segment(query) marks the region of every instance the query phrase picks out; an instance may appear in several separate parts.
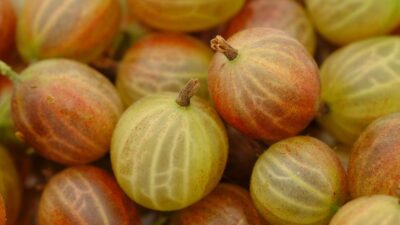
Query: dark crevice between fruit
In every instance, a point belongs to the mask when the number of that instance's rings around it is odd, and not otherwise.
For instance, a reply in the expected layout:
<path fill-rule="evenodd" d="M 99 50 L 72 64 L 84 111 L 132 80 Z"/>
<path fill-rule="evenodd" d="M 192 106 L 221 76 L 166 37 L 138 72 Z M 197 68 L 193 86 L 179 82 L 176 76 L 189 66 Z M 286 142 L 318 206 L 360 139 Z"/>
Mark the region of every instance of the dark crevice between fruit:
<path fill-rule="evenodd" d="M 7 77 L 12 81 L 17 83 L 22 82 L 21 77 L 20 79 L 19 74 L 12 70 L 13 69 L 4 62 L 0 60 L 0 74 L 1 74 Z"/>
<path fill-rule="evenodd" d="M 238 50 L 234 48 L 230 45 L 228 43 L 222 36 L 218 35 L 213 39 L 211 41 L 211 48 L 216 51 L 219 52 L 223 53 L 230 61 L 234 60 L 238 55 Z"/>
<path fill-rule="evenodd" d="M 330 113 L 330 109 L 329 105 L 325 102 L 321 102 L 318 109 L 317 116 L 319 117 Z"/>
<path fill-rule="evenodd" d="M 191 79 L 190 81 L 186 83 L 185 87 L 180 91 L 177 98 L 176 99 L 176 103 L 180 105 L 181 106 L 185 107 L 190 105 L 190 100 L 192 97 L 198 90 L 200 86 L 200 83 L 198 79 Z"/>

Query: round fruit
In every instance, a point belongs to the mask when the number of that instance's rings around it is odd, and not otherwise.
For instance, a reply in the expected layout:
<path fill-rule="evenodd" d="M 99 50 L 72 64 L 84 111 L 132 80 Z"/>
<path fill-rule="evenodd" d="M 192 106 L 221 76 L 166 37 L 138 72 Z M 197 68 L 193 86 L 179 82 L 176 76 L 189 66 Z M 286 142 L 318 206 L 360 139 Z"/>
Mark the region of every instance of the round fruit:
<path fill-rule="evenodd" d="M 358 198 L 349 202 L 342 207 L 335 215 L 332 219 L 329 225 L 364 225 L 368 224 L 381 225 L 395 225 L 400 224 L 400 216 L 399 199 L 391 196 L 381 195 L 373 195 L 371 196 L 366 196 Z"/>
<path fill-rule="evenodd" d="M 6 224 L 10 225 L 14 224 L 17 218 L 19 212 L 21 199 L 21 190 L 18 173 L 12 159 L 7 150 L 0 146 L 0 195 L 3 201 L 3 208 L 5 205 L 5 213 L 7 222 Z M 4 212 L 4 209 L 0 211 Z"/>
<path fill-rule="evenodd" d="M 224 172 L 224 176 L 225 180 L 231 183 L 236 183 L 248 187 L 250 179 L 251 174 L 254 166 L 259 156 L 263 153 L 265 149 L 263 145 L 258 142 L 251 139 L 243 135 L 231 127 L 227 127 L 227 130 L 229 142 L 229 152 L 227 164 Z"/>
<path fill-rule="evenodd" d="M 278 29 L 284 31 L 288 34 L 296 39 L 305 46 L 309 53 L 314 54 L 316 43 L 316 39 L 312 24 L 308 18 L 303 7 L 297 2 L 293 0 L 250 0 L 245 5 L 241 11 L 233 18 L 229 24 L 225 34 L 228 37 L 239 31 L 249 28 L 258 27 L 269 27 Z"/>
<path fill-rule="evenodd" d="M 10 0 L 0 0 L 0 26 L 1 30 L 0 35 L 0 59 L 2 59 L 9 55 L 12 47 L 13 47 L 14 43 L 14 38 L 16 26 L 16 18 L 14 10 Z"/>
<path fill-rule="evenodd" d="M 304 136 L 286 139 L 271 146 L 257 161 L 252 174 L 250 187 L 252 198 L 260 213 L 273 225 L 312 225 L 326 225 L 338 208 L 345 203 L 347 196 L 346 178 L 344 169 L 334 152 L 324 143 L 314 138 Z"/>
<path fill-rule="evenodd" d="M 108 47 L 119 30 L 120 20 L 120 7 L 117 0 L 93 0 L 89 1 L 73 0 L 66 0 L 61 2 L 52 0 L 30 0 L 25 2 L 19 16 L 17 36 L 17 43 L 19 51 L 25 60 L 32 62 L 40 59 L 61 57 L 70 58 L 85 62 L 91 61 L 97 57 Z"/>
<path fill-rule="evenodd" d="M 129 196 L 136 202 L 148 208 L 163 211 L 175 210 L 187 207 L 207 195 L 218 183 L 225 167 L 228 153 L 228 143 L 226 131 L 222 122 L 212 107 L 205 101 L 195 96 L 190 100 L 195 91 L 198 87 L 199 81 L 191 80 L 180 93 L 165 92 L 145 97 L 130 106 L 124 113 L 118 123 L 114 132 L 111 149 L 111 159 L 114 172 L 120 185 Z"/>
<path fill-rule="evenodd" d="M 259 139 L 269 143 L 278 141 L 296 134 L 306 127 L 316 114 L 319 100 L 320 88 L 318 68 L 313 59 L 304 47 L 296 40 L 281 31 L 269 28 L 251 28 L 237 33 L 226 41 L 219 36 L 212 40 L 212 48 L 217 51 L 210 65 L 208 81 L 210 94 L 219 113 L 230 125 L 239 131 L 255 139 Z"/>
<path fill-rule="evenodd" d="M 14 76 L 14 88 L 12 100 L 12 114 L 18 136 L 35 149 L 44 157 L 62 164 L 84 164 L 100 158 L 109 150 L 113 130 L 123 110 L 123 106 L 116 90 L 108 80 L 90 67 L 74 61 L 62 59 L 53 59 L 39 62 L 32 65 L 22 72 L 20 76 Z M 5 73 L 14 73 L 2 65 L 1 68 L 5 69 Z"/>
<path fill-rule="evenodd" d="M 321 70 L 321 79 L 322 91 L 321 98 L 323 106 L 318 120 L 320 124 L 340 141 L 348 145 L 352 144 L 367 125 L 374 120 L 380 117 L 400 110 L 400 94 L 399 90 L 400 82 L 399 76 L 400 54 L 400 37 L 379 37 L 354 43 L 343 48 L 333 53 L 323 64 Z"/>
<path fill-rule="evenodd" d="M 353 198 L 365 195 L 381 194 L 396 195 L 400 182 L 400 113 L 395 113 L 379 119 L 370 124 L 362 133 L 354 145 L 351 154 L 349 165 L 349 185 L 351 194 Z"/>
<path fill-rule="evenodd" d="M 240 225 L 238 224 L 247 225 L 261 225 L 261 219 L 255 207 L 247 190 L 235 185 L 222 183 L 217 186 L 210 194 L 198 202 L 189 207 L 175 213 L 172 218 L 170 225 Z"/>
<path fill-rule="evenodd" d="M 113 177 L 101 169 L 91 166 L 79 166 L 66 169 L 53 177 L 45 187 L 44 191 L 40 200 L 38 221 L 40 225 L 78 225 L 95 224 L 100 225 L 104 224 L 133 225 L 140 225 L 140 221 L 134 204 L 123 192 L 118 185 Z"/>
<path fill-rule="evenodd" d="M 125 104 L 129 105 L 140 98 L 147 95 L 159 92 L 166 91 L 178 92 L 191 79 L 198 78 L 201 83 L 201 86 L 198 95 L 207 99 L 208 95 L 207 83 L 208 67 L 211 60 L 212 54 L 211 50 L 198 40 L 182 34 L 164 33 L 159 33 L 148 36 L 142 39 L 130 48 L 125 55 L 123 60 L 120 65 L 116 82 L 117 88 Z"/>
<path fill-rule="evenodd" d="M 375 36 L 379 36 L 388 33 L 400 24 L 400 5 L 398 0 L 383 0 L 379 1 L 373 0 L 349 0 L 345 1 L 335 0 L 305 0 L 306 6 L 309 14 L 313 22 L 318 30 L 325 38 L 331 42 L 340 45 L 344 45 L 359 40 Z"/>
<path fill-rule="evenodd" d="M 131 11 L 141 20 L 149 25 L 162 30 L 185 31 L 198 31 L 213 27 L 222 23 L 231 18 L 234 14 L 238 12 L 243 5 L 245 0 L 177 0 L 172 1 L 170 0 L 160 0 L 156 1 L 152 0 L 128 0 L 128 5 Z"/>

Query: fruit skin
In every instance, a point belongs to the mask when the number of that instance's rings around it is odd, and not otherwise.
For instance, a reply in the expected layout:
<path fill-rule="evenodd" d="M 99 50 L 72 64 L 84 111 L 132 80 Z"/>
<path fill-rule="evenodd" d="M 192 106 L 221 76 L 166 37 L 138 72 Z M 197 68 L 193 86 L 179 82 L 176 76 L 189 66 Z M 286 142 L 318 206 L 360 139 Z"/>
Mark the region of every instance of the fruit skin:
<path fill-rule="evenodd" d="M 374 195 L 370 196 L 366 196 L 355 199 L 347 203 L 341 208 L 339 210 L 332 219 L 329 225 L 363 225 L 370 224 L 389 225 L 393 225 L 400 224 L 400 215 L 399 202 L 398 198 L 392 196 L 382 195 Z"/>
<path fill-rule="evenodd" d="M 253 200 L 260 213 L 273 225 L 290 225 L 304 224 L 320 225 L 327 224 L 330 219 L 339 207 L 344 204 L 347 198 L 347 188 L 345 171 L 339 160 L 333 151 L 325 144 L 317 139 L 305 136 L 289 138 L 274 144 L 259 158 L 255 165 L 251 179 L 250 191 Z"/>
<path fill-rule="evenodd" d="M 13 225 L 17 218 L 19 212 L 21 200 L 21 192 L 22 192 L 20 184 L 19 177 L 17 170 L 11 157 L 7 150 L 0 145 L 0 196 L 2 197 L 3 203 L 5 207 L 6 223 L 8 225 Z M 5 212 L 3 209 L 1 211 Z"/>
<path fill-rule="evenodd" d="M 161 30 L 180 31 L 190 32 L 193 31 L 199 31 L 214 27 L 224 22 L 230 18 L 236 13 L 237 13 L 244 4 L 245 0 L 193 0 L 189 1 L 185 0 L 172 1 L 168 0 L 160 0 L 156 1 L 150 0 L 128 0 L 129 9 L 141 20 L 151 26 Z"/>
<path fill-rule="evenodd" d="M 275 28 L 284 31 L 288 34 L 296 39 L 306 47 L 310 54 L 314 53 L 316 45 L 316 38 L 314 30 L 310 20 L 309 20 L 303 7 L 297 2 L 293 0 L 249 0 L 237 15 L 232 19 L 228 25 L 225 35 L 227 38 L 240 31 L 248 28 L 261 27 L 266 27 Z"/>
<path fill-rule="evenodd" d="M 331 0 L 305 0 L 306 7 L 309 15 L 321 35 L 329 41 L 338 45 L 343 45 L 363 39 L 379 36 L 390 33 L 396 26 L 400 24 L 400 2 L 397 0 L 384 0 L 380 1 L 372 0 L 349 0 L 345 1 Z"/>
<path fill-rule="evenodd" d="M 326 106 L 326 112 L 319 115 L 318 122 L 338 140 L 343 143 L 351 146 L 366 126 L 374 120 L 380 117 L 400 110 L 400 93 L 398 89 L 400 82 L 398 70 L 400 62 L 400 37 L 392 37 L 386 36 L 365 40 L 351 44 L 335 52 L 325 60 L 321 68 L 321 100 Z"/>
<path fill-rule="evenodd" d="M 249 186 L 250 177 L 255 163 L 260 155 L 264 152 L 265 148 L 262 144 L 247 137 L 243 135 L 233 128 L 231 127 L 227 127 L 227 130 L 229 142 L 229 152 L 227 164 L 224 173 L 224 177 L 227 182 L 234 183 L 247 187 Z"/>
<path fill-rule="evenodd" d="M 163 211 L 176 210 L 187 207 L 207 195 L 218 183 L 225 167 L 228 153 L 228 143 L 226 131 L 222 122 L 213 108 L 206 101 L 194 96 L 189 106 L 185 107 L 179 105 L 174 101 L 178 93 L 164 92 L 145 97 L 130 106 L 121 117 L 115 129 L 112 140 L 111 153 L 111 160 L 114 173 L 120 185 L 128 196 L 136 202 L 148 208 Z"/>
<path fill-rule="evenodd" d="M 1 195 L 0 193 L 0 225 L 6 225 L 7 218 L 6 217 L 6 211 L 4 201 L 2 196 Z"/>
<path fill-rule="evenodd" d="M 365 195 L 382 194 L 397 195 L 397 189 L 400 183 L 400 113 L 395 113 L 376 120 L 367 127 L 362 133 L 354 145 L 351 153 L 349 165 L 349 176 L 348 176 L 350 191 L 353 198 Z"/>
<path fill-rule="evenodd" d="M 11 115 L 11 102 L 12 90 L 13 90 L 11 82 L 4 77 L 1 77 L 3 75 L 0 75 L 0 134 L 0 143 L 7 146 L 11 145 L 11 146 L 20 144 L 19 143 L 19 142 L 15 135 L 15 132 L 13 123 Z"/>
<path fill-rule="evenodd" d="M 226 183 L 221 183 L 208 195 L 198 202 L 180 211 L 177 211 L 172 217 L 170 225 L 239 225 L 237 224 L 246 225 L 261 225 L 261 219 L 255 207 L 247 190 L 235 185 Z"/>
<path fill-rule="evenodd" d="M 14 10 L 10 1 L 11 0 L 0 0 L 0 26 L 1 30 L 0 35 L 0 59 L 4 59 L 5 57 L 9 55 L 11 50 L 14 45 L 14 40 L 16 25 L 16 18 Z"/>
<path fill-rule="evenodd" d="M 14 90 L 12 100 L 12 114 L 16 129 L 20 136 L 39 153 L 46 158 L 62 164 L 70 165 L 83 164 L 99 159 L 109 150 L 113 130 L 123 110 L 123 106 L 116 90 L 110 82 L 98 72 L 83 64 L 71 60 L 61 59 L 51 59 L 42 61 L 32 65 L 21 73 L 21 82 L 14 83 Z"/>
<path fill-rule="evenodd" d="M 212 52 L 209 48 L 199 41 L 187 35 L 174 33 L 156 33 L 143 38 L 129 49 L 120 65 L 117 77 L 116 84 L 118 90 L 126 106 L 128 106 L 142 97 L 151 94 L 164 91 L 178 92 L 191 78 L 198 78 L 201 83 L 198 95 L 206 99 L 209 99 L 207 85 L 208 67 L 212 56 Z"/>
<path fill-rule="evenodd" d="M 84 62 L 90 62 L 100 55 L 111 43 L 118 31 L 120 24 L 121 10 L 117 0 L 93 0 L 89 1 L 73 0 L 66 0 L 61 3 L 53 0 L 30 0 L 25 2 L 19 16 L 17 28 L 17 45 L 20 53 L 26 61 L 34 62 L 40 59 L 61 57 L 65 58 L 69 58 Z"/>
<path fill-rule="evenodd" d="M 242 133 L 252 138 L 268 143 L 272 143 L 295 135 L 307 126 L 316 114 L 318 106 L 320 89 L 319 72 L 315 62 L 304 47 L 296 40 L 281 31 L 270 28 L 251 28 L 237 33 L 228 39 L 228 43 L 234 48 L 238 50 L 238 57 L 231 61 L 223 54 L 219 52 L 215 54 L 211 62 L 208 79 L 209 91 L 217 110 L 227 123 Z"/>
<path fill-rule="evenodd" d="M 103 170 L 92 166 L 78 166 L 67 168 L 52 178 L 46 186 L 39 203 L 39 215 L 38 219 L 39 225 L 59 225 L 102 224 L 141 225 L 134 203 L 123 193 L 113 177 Z"/>

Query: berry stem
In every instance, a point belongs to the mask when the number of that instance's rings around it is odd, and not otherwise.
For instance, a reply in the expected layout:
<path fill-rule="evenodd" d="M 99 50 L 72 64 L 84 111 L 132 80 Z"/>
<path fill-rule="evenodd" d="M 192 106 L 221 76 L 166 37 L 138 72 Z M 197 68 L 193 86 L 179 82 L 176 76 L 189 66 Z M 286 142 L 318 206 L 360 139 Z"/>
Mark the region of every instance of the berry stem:
<path fill-rule="evenodd" d="M 20 82 L 22 81 L 20 77 L 19 78 L 19 74 L 14 71 L 11 67 L 4 62 L 0 60 L 0 74 L 1 74 L 9 78 L 11 81 L 16 82 Z"/>
<path fill-rule="evenodd" d="M 211 48 L 216 51 L 219 52 L 223 53 L 230 61 L 234 60 L 238 55 L 238 50 L 232 47 L 222 36 L 218 35 L 213 39 L 211 41 Z"/>
<path fill-rule="evenodd" d="M 176 103 L 180 105 L 181 106 L 186 107 L 190 105 L 190 100 L 195 93 L 196 93 L 200 86 L 199 80 L 197 79 L 191 79 L 191 80 L 187 82 L 185 86 L 179 93 L 177 98 L 176 99 Z"/>

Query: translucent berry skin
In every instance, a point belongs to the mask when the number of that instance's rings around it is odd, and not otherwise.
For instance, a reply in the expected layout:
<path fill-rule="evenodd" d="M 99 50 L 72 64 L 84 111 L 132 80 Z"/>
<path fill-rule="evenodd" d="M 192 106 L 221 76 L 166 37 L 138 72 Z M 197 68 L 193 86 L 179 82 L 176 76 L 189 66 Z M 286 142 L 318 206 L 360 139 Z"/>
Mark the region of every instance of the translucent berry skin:
<path fill-rule="evenodd" d="M 3 221 L 8 225 L 12 225 L 16 222 L 20 207 L 22 191 L 19 176 L 16 168 L 14 164 L 13 160 L 7 150 L 0 145 L 0 195 L 2 199 L 0 207 L 0 223 L 1 224 L 2 217 L 1 214 L 4 214 L 6 219 Z"/>
<path fill-rule="evenodd" d="M 109 149 L 113 130 L 123 110 L 122 102 L 115 88 L 109 80 L 96 71 L 85 65 L 71 60 L 61 59 L 50 59 L 33 64 L 21 73 L 20 77 L 21 81 L 15 83 L 12 99 L 12 114 L 17 132 L 22 139 L 43 156 L 58 163 L 69 165 L 84 164 L 98 159 L 105 155 Z"/>
<path fill-rule="evenodd" d="M 208 195 L 198 202 L 180 211 L 177 211 L 172 217 L 170 225 L 239 225 L 261 225 L 261 218 L 256 209 L 247 190 L 235 185 L 226 183 L 221 183 Z"/>
<path fill-rule="evenodd" d="M 120 185 L 130 198 L 145 207 L 161 211 L 168 211 L 182 209 L 201 199 L 214 189 L 221 178 L 228 157 L 228 143 L 226 131 L 222 122 L 213 108 L 206 101 L 194 96 L 188 106 L 180 106 L 174 101 L 179 93 L 164 92 L 145 97 L 130 106 L 121 117 L 113 135 L 111 150 L 111 160 L 114 173 Z"/>
<path fill-rule="evenodd" d="M 73 0 L 66 0 L 61 2 L 52 0 L 30 0 L 25 2 L 19 16 L 17 31 L 17 46 L 20 53 L 25 60 L 31 62 L 47 58 L 69 58 L 84 62 L 90 62 L 96 58 L 109 46 L 119 30 L 120 24 L 121 11 L 118 0 L 93 0 L 89 1 Z"/>
<path fill-rule="evenodd" d="M 10 0 L 0 0 L 0 55 L 0 59 L 2 59 L 6 58 L 6 56 L 10 55 L 10 53 L 14 45 L 14 39 L 16 27 L 16 18 L 14 10 L 12 4 Z"/>
<path fill-rule="evenodd" d="M 309 15 L 321 35 L 329 41 L 338 45 L 343 45 L 365 39 L 390 33 L 394 28 L 400 24 L 400 2 L 397 0 L 383 0 L 379 1 L 373 0 L 348 0 L 344 1 L 334 0 L 304 0 Z"/>
<path fill-rule="evenodd" d="M 238 50 L 236 59 L 230 60 L 222 53 L 216 52 L 211 62 L 208 79 L 209 91 L 217 110 L 227 123 L 242 133 L 252 138 L 268 143 L 272 143 L 295 135 L 305 128 L 316 115 L 319 103 L 320 88 L 319 71 L 315 62 L 308 52 L 298 41 L 281 31 L 270 28 L 252 28 L 241 31 L 230 37 L 227 41 L 232 47 Z"/>
<path fill-rule="evenodd" d="M 225 32 L 225 36 L 229 37 L 241 30 L 257 27 L 266 27 L 275 28 L 284 31 L 288 34 L 296 39 L 306 47 L 310 54 L 314 53 L 316 45 L 316 36 L 312 24 L 307 15 L 302 5 L 294 0 L 249 0 L 241 10 L 229 23 Z"/>
<path fill-rule="evenodd" d="M 400 113 L 394 113 L 379 119 L 370 124 L 362 133 L 354 145 L 351 153 L 349 165 L 349 185 L 351 194 L 353 198 L 366 195 L 380 194 L 384 194 L 397 196 L 398 190 L 400 183 Z"/>
<path fill-rule="evenodd" d="M 345 203 L 347 199 L 347 184 L 345 171 L 340 161 L 332 150 L 324 143 L 317 139 L 305 136 L 300 136 L 289 138 L 274 144 L 259 158 L 253 170 L 251 181 L 250 190 L 252 198 L 257 208 L 267 221 L 274 225 L 326 225 L 339 207 Z"/>
<path fill-rule="evenodd" d="M 318 122 L 338 140 L 347 145 L 352 145 L 360 134 L 366 127 L 370 123 L 376 119 L 391 113 L 400 111 L 400 93 L 398 89 L 400 85 L 400 75 L 399 71 L 400 59 L 400 37 L 392 36 L 385 36 L 356 42 L 346 46 L 336 51 L 325 60 L 321 67 L 321 100 L 325 106 L 325 113 L 321 113 L 318 118 Z"/>
<path fill-rule="evenodd" d="M 128 106 L 142 97 L 147 95 L 165 91 L 177 92 L 182 89 L 189 80 L 195 78 L 199 79 L 201 85 L 197 95 L 209 99 L 207 85 L 208 67 L 212 56 L 212 52 L 206 45 L 191 37 L 183 34 L 169 33 L 156 33 L 143 38 L 132 46 L 126 53 L 119 67 L 116 83 L 117 88 L 126 106 Z"/>
<path fill-rule="evenodd" d="M 392 196 L 382 195 L 374 195 L 370 196 L 366 196 L 355 199 L 347 203 L 342 207 L 339 210 L 332 219 L 328 225 L 361 225 L 370 224 L 389 225 L 393 225 L 400 224 L 400 213 L 399 202 L 398 198 Z"/>
<path fill-rule="evenodd" d="M 88 224 L 105 225 L 111 224 L 130 225 L 140 225 L 141 223 L 134 204 L 122 191 L 113 177 L 101 169 L 91 166 L 79 166 L 68 168 L 55 175 L 46 185 L 39 204 L 39 208 L 38 225 L 84 225 Z"/>
<path fill-rule="evenodd" d="M 128 0 L 128 5 L 131 11 L 141 20 L 151 26 L 162 30 L 179 31 L 183 31 L 187 32 L 204 30 L 218 25 L 226 21 L 239 11 L 246 0 L 193 0 L 189 1 L 185 0 L 177 0 L 173 1 L 169 0 L 160 0 L 156 1 L 152 0 Z"/>

